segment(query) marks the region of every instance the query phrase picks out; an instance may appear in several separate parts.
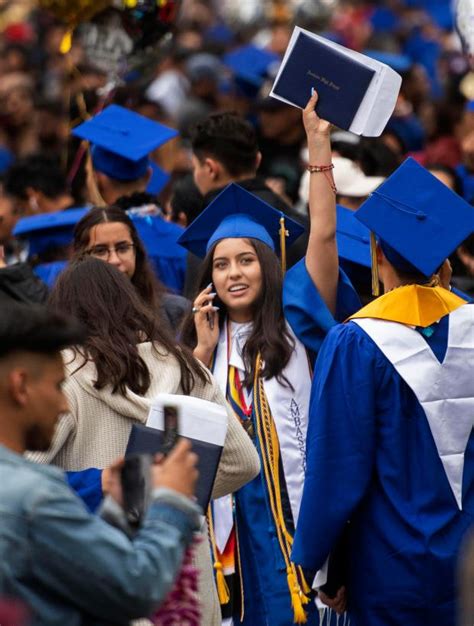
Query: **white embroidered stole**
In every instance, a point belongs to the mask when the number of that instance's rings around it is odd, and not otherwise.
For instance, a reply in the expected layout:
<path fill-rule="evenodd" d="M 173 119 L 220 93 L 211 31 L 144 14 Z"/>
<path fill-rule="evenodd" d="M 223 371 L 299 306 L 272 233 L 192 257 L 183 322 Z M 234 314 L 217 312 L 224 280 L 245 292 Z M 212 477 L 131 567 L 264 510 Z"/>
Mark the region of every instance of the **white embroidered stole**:
<path fill-rule="evenodd" d="M 264 382 L 264 388 L 278 435 L 283 470 L 294 523 L 296 526 L 302 495 L 306 465 L 306 440 L 311 388 L 311 373 L 305 349 L 288 326 L 289 331 L 294 339 L 295 347 L 289 363 L 283 372 L 295 391 L 282 385 L 274 378 Z M 228 365 L 233 365 L 243 373 L 245 370 L 242 358 L 242 350 L 251 328 L 251 325 L 242 325 L 242 329 L 237 329 L 233 338 L 229 361 L 227 357 L 228 353 L 226 325 L 221 332 L 215 354 L 213 373 L 224 395 L 227 387 Z M 224 549 L 232 528 L 229 509 L 232 505 L 230 496 L 214 501 L 214 513 L 216 544 L 221 553 Z"/>
<path fill-rule="evenodd" d="M 358 319 L 353 321 L 367 333 L 393 365 L 400 376 L 411 388 L 424 410 L 439 455 L 458 508 L 462 510 L 462 484 L 465 452 L 474 424 L 474 306 L 469 304 L 460 307 L 449 315 L 448 345 L 444 360 L 440 363 L 425 340 L 415 329 L 398 323 L 372 319 Z"/>

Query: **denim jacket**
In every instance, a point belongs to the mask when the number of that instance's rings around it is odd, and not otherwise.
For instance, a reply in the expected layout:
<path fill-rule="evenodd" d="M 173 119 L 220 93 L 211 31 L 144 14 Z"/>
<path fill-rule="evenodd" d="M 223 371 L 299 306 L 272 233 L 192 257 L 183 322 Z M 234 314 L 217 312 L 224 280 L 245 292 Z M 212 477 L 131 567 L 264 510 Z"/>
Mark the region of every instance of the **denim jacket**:
<path fill-rule="evenodd" d="M 85 506 L 69 489 L 60 470 L 50 466 L 37 465 L 0 445 L 0 598 L 15 598 L 27 605 L 33 612 L 33 626 L 83 626 L 126 625 L 130 620 L 150 615 L 168 593 L 181 564 L 184 553 L 200 523 L 199 508 L 187 499 L 163 489 L 156 492 L 142 527 L 132 542 L 121 532 L 88 512 Z"/>

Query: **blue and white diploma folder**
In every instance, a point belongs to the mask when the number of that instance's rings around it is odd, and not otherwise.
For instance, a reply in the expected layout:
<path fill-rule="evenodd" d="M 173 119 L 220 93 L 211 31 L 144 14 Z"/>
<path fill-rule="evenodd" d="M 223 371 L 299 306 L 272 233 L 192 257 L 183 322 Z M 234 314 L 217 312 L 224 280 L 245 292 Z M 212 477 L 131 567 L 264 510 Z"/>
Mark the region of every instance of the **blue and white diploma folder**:
<path fill-rule="evenodd" d="M 288 104 L 301 108 L 305 107 L 311 95 L 312 87 L 318 92 L 319 99 L 316 108 L 318 115 L 338 127 L 356 134 L 371 137 L 379 136 L 383 131 L 395 107 L 402 80 L 400 75 L 387 65 L 301 28 L 295 27 L 287 49 L 270 93 L 271 96 Z"/>
<path fill-rule="evenodd" d="M 196 488 L 196 497 L 198 503 L 205 512 L 211 498 L 212 491 L 228 428 L 228 416 L 225 406 L 190 396 L 163 393 L 156 396 L 153 400 L 146 426 L 140 425 L 133 425 L 126 454 L 137 453 L 148 453 L 153 454 L 161 451 L 164 429 L 164 406 L 171 405 L 177 407 L 178 413 L 178 429 L 179 435 L 190 440 L 194 451 L 199 457 L 198 466 L 199 476 Z"/>

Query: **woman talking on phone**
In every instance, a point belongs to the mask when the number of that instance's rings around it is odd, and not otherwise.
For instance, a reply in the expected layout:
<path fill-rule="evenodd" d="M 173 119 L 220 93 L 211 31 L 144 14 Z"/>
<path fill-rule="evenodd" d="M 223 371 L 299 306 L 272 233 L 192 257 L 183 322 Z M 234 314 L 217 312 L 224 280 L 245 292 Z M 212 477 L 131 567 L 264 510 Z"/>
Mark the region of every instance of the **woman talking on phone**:
<path fill-rule="evenodd" d="M 318 624 L 318 617 L 304 573 L 291 562 L 290 554 L 305 474 L 305 445 L 311 382 L 311 370 L 306 350 L 293 331 L 284 319 L 282 299 L 283 281 L 280 261 L 284 264 L 286 249 L 303 231 L 302 227 L 237 185 L 231 183 L 188 228 L 179 243 L 203 258 L 202 275 L 192 313 L 184 323 L 182 338 L 200 360 L 212 370 L 221 389 L 258 450 L 262 467 L 260 475 L 229 498 L 214 502 L 210 522 L 218 591 L 226 616 L 232 614 L 233 624 L 285 626 L 294 623 Z M 310 293 L 302 293 L 300 298 L 312 301 L 313 323 L 303 332 L 314 335 L 313 346 L 317 344 L 334 322 L 331 311 L 338 309 L 338 315 L 343 316 L 341 295 L 338 291 L 337 249 L 334 240 L 335 223 L 318 222 L 318 211 L 313 211 L 307 256 L 302 268 Z M 330 169 L 331 154 L 328 123 L 319 119 L 314 111 L 317 95 L 310 100 L 304 116 L 308 139 L 322 167 L 313 170 L 321 175 L 311 177 L 311 193 L 322 204 L 336 203 Z M 312 251 L 315 239 L 318 243 L 317 255 Z M 225 584 L 221 572 L 228 575 Z"/>

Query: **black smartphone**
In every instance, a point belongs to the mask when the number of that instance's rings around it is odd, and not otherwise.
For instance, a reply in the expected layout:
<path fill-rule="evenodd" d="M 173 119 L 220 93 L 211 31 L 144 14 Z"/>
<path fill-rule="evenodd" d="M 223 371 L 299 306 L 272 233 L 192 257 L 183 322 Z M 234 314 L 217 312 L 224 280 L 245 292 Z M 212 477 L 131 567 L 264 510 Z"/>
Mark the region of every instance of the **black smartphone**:
<path fill-rule="evenodd" d="M 123 507 L 128 523 L 133 529 L 137 529 L 140 525 L 148 506 L 150 493 L 151 471 L 152 457 L 148 454 L 135 454 L 125 458 L 124 464 L 121 473 L 121 479 L 123 503 Z"/>
<path fill-rule="evenodd" d="M 163 454 L 167 455 L 173 448 L 176 444 L 179 437 L 179 411 L 177 406 L 173 405 L 166 405 L 163 407 L 164 419 L 164 425 L 163 448 L 162 447 Z"/>

